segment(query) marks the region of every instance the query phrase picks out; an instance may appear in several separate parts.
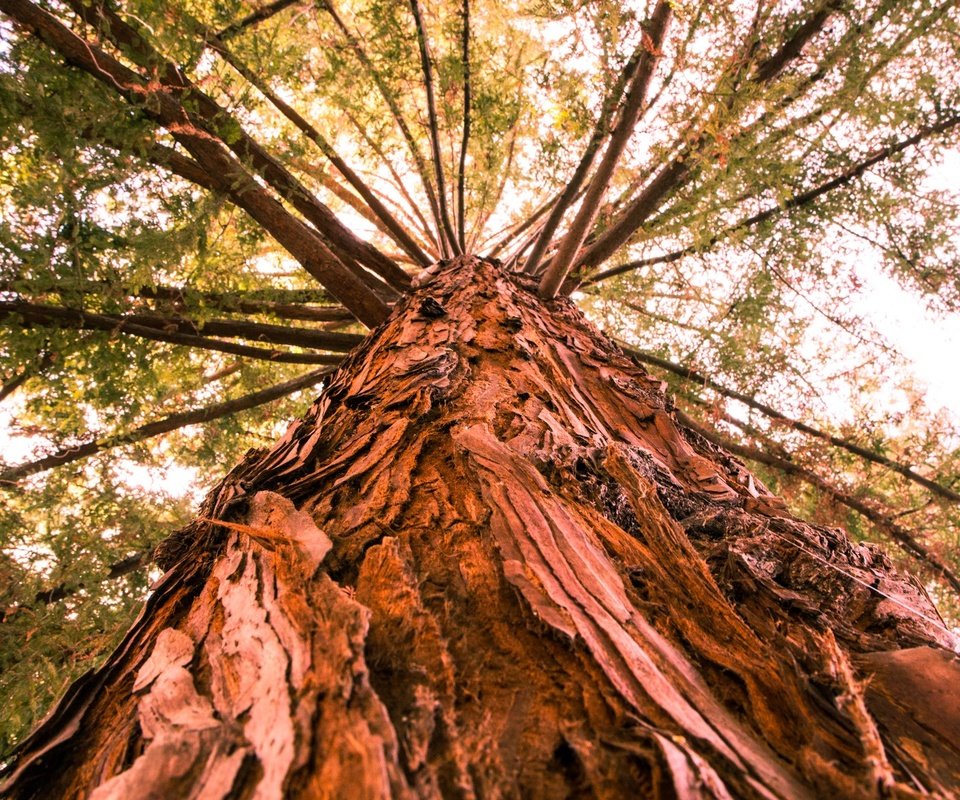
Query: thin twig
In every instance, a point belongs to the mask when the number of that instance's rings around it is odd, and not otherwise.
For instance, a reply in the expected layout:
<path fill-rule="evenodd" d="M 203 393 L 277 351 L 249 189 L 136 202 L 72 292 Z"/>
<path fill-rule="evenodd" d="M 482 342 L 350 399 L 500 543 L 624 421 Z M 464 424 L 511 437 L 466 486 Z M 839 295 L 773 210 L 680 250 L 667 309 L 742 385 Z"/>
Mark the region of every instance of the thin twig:
<path fill-rule="evenodd" d="M 73 462 L 108 449 L 135 443 L 194 424 L 205 423 L 267 403 L 318 383 L 334 371 L 335 367 L 326 367 L 257 392 L 229 401 L 212 404 L 201 408 L 175 414 L 139 427 L 127 433 L 66 448 L 37 460 L 10 468 L 0 473 L 0 486 L 14 484 L 25 477 Z"/>
<path fill-rule="evenodd" d="M 462 64 L 463 74 L 463 127 L 459 163 L 457 189 L 457 231 L 461 253 L 466 251 L 465 218 L 465 172 L 471 122 L 471 86 L 470 63 L 470 11 L 469 0 L 463 0 Z"/>
<path fill-rule="evenodd" d="M 240 20 L 222 29 L 216 36 L 225 41 L 238 35 L 247 29 L 277 14 L 301 1 L 302 0 L 274 0 L 274 2 L 264 5 Z"/>

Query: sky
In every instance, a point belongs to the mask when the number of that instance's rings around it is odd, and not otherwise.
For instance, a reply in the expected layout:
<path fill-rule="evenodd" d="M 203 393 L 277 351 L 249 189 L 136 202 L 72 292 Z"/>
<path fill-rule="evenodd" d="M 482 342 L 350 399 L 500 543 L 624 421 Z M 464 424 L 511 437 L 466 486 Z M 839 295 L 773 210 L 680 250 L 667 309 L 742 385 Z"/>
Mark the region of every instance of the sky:
<path fill-rule="evenodd" d="M 864 284 L 861 313 L 873 320 L 878 329 L 885 332 L 893 345 L 907 358 L 912 361 L 915 374 L 927 387 L 926 399 L 932 408 L 944 407 L 960 421 L 960 313 L 941 315 L 926 308 L 920 299 L 902 289 L 895 281 L 867 263 L 862 269 Z M 940 163 L 930 171 L 929 189 L 957 191 L 960 186 L 960 148 L 945 153 Z"/>
<path fill-rule="evenodd" d="M 926 399 L 931 408 L 944 407 L 960 421 L 960 314 L 956 313 L 941 316 L 925 308 L 919 300 L 905 292 L 893 279 L 875 272 L 865 285 L 863 293 L 863 314 L 873 320 L 878 329 L 885 331 L 892 345 L 913 363 L 914 372 L 920 381 L 926 385 Z"/>

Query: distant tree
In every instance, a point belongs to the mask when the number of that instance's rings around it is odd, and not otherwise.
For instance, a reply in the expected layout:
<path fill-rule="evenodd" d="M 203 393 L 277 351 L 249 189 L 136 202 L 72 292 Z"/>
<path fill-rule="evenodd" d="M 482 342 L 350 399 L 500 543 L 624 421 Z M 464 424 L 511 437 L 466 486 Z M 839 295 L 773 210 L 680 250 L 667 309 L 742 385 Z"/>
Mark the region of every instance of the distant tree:
<path fill-rule="evenodd" d="M 913 299 L 947 311 L 957 306 L 957 192 L 935 188 L 937 160 L 959 141 L 960 12 L 955 2 L 529 2 L 181 3 L 0 0 L 0 301 L 3 409 L 47 445 L 34 458 L 0 467 L 4 602 L 0 641 L 8 713 L 5 793 L 13 797 L 440 796 L 873 797 L 956 794 L 960 783 L 957 643 L 926 591 L 863 536 L 895 542 L 949 610 L 957 594 L 955 421 L 928 411 L 917 388 L 897 383 L 904 362 L 857 305 L 863 281 L 892 276 Z M 239 460 L 190 521 L 188 498 L 143 487 L 142 465 L 186 469 L 201 486 Z M 22 735 L 48 697 L 93 662 L 34 733 Z M 283 432 L 306 390 L 323 387 L 318 400 Z"/>

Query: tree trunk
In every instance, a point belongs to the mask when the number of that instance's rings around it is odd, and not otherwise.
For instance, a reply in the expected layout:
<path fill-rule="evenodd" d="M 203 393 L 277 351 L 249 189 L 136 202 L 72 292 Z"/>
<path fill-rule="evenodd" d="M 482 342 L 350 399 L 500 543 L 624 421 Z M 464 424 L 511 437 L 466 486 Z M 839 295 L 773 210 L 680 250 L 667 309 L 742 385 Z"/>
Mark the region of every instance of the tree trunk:
<path fill-rule="evenodd" d="M 530 281 L 468 256 L 439 272 L 353 353 L 312 408 L 270 451 L 251 451 L 206 501 L 200 518 L 162 547 L 165 573 L 123 643 L 99 670 L 81 679 L 24 745 L 8 773 L 6 790 L 12 797 L 176 798 L 599 797 L 896 797 L 960 792 L 960 665 L 951 649 L 956 644 L 918 582 L 895 572 L 880 551 L 795 519 L 738 461 L 678 424 L 660 385 L 587 323 L 566 299 L 543 304 Z"/>

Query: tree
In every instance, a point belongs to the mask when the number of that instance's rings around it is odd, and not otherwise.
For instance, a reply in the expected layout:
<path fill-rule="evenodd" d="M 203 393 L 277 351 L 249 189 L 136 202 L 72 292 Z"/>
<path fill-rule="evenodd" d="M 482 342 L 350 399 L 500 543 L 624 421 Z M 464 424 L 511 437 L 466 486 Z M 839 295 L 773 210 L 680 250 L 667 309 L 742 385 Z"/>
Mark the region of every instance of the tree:
<path fill-rule="evenodd" d="M 272 445 L 250 450 L 206 498 L 198 516 L 151 551 L 146 541 L 110 572 L 129 576 L 152 557 L 163 571 L 137 620 L 99 667 L 80 678 L 8 761 L 5 791 L 12 796 L 655 796 L 774 797 L 951 795 L 960 785 L 955 640 L 920 583 L 834 527 L 800 521 L 736 456 L 751 460 L 778 482 L 800 479 L 831 502 L 862 514 L 956 590 L 954 567 L 888 506 L 928 492 L 950 525 L 951 458 L 924 450 L 940 471 L 890 449 L 883 431 L 833 431 L 765 402 L 773 387 L 790 407 L 805 314 L 790 311 L 790 298 L 804 296 L 822 317 L 864 338 L 866 329 L 841 309 L 848 294 L 822 291 L 858 277 L 829 258 L 828 246 L 867 238 L 899 278 L 947 307 L 955 301 L 952 196 L 927 189 L 924 161 L 957 139 L 957 10 L 954 3 L 655 4 L 643 9 L 617 3 L 309 4 L 189 6 L 0 0 L 6 19 L 2 92 L 5 160 L 2 311 L 11 370 L 3 396 L 33 385 L 31 414 L 71 425 L 122 407 L 125 427 L 106 436 L 63 440 L 61 451 L 4 470 L 11 519 L 22 527 L 62 484 L 17 491 L 32 474 L 326 383 L 317 402 Z M 594 308 L 616 332 L 637 316 L 683 325 L 659 353 L 619 347 L 580 314 L 570 296 Z M 36 605 L 85 593 L 115 607 L 111 594 L 66 581 L 8 605 L 14 625 Z M 255 391 L 199 405 L 206 388 L 234 375 Z M 877 488 L 872 496 L 842 485 L 830 471 L 852 464 Z M 222 462 L 239 438 L 215 434 L 208 455 Z M 681 379 L 671 397 L 638 360 Z M 12 546 L 4 570 L 27 575 L 31 560 Z M 34 555 L 64 562 L 62 531 Z M 716 401 L 716 395 L 734 399 L 768 419 L 759 423 Z M 119 539 L 133 505 L 111 501 Z M 667 358 L 670 342 L 689 351 L 684 364 Z"/>

